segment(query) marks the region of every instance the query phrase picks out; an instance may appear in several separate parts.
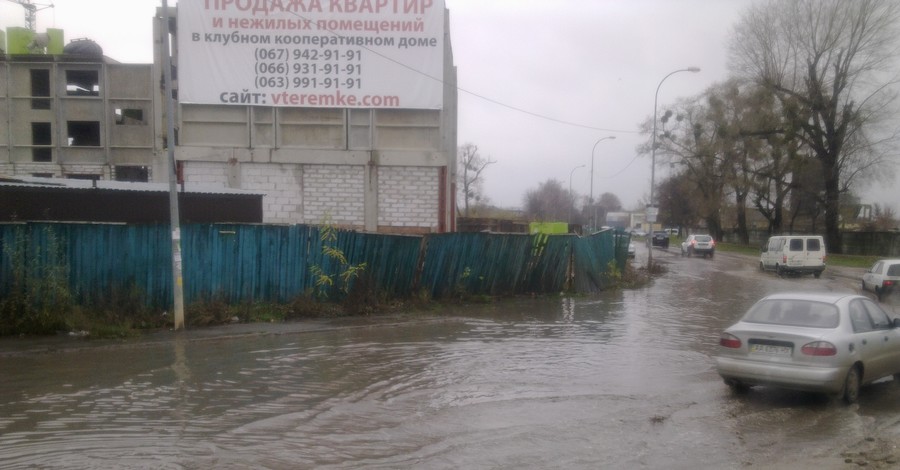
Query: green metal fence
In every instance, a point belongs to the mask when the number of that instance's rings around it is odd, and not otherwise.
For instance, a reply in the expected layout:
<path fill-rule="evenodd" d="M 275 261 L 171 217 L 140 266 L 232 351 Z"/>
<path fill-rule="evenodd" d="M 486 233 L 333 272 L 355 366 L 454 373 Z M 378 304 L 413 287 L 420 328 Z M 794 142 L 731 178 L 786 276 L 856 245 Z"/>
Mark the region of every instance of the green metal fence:
<path fill-rule="evenodd" d="M 611 266 L 624 269 L 628 237 L 607 230 L 584 238 L 572 235 L 465 233 L 455 233 L 414 236 L 375 234 L 338 230 L 334 241 L 323 241 L 320 227 L 297 225 L 292 226 L 217 224 L 182 226 L 183 279 L 186 303 L 218 297 L 229 302 L 285 301 L 316 288 L 314 265 L 327 275 L 338 276 L 349 265 L 367 264 L 363 274 L 377 291 L 400 297 L 422 292 L 436 299 L 457 294 L 512 295 L 530 293 L 557 293 L 564 290 L 588 292 L 608 287 Z M 139 289 L 149 305 L 163 307 L 172 303 L 171 239 L 168 225 L 143 225 L 24 223 L 0 225 L 0 295 L 5 296 L 15 291 L 49 289 L 48 275 L 59 276 L 76 301 L 85 302 L 108 295 L 115 289 Z M 322 252 L 326 245 L 345 255 L 347 265 L 342 265 Z"/>

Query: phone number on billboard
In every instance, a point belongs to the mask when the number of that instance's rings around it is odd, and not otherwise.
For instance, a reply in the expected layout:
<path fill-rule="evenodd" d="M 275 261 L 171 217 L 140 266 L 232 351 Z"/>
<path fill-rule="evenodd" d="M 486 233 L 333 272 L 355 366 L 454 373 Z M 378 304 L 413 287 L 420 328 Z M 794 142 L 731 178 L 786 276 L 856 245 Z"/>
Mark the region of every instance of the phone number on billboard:
<path fill-rule="evenodd" d="M 362 88 L 362 82 L 360 78 L 304 77 L 270 76 L 258 76 L 256 80 L 256 86 L 259 88 L 274 88 L 278 89 L 297 88 L 341 89 L 357 89 Z"/>
<path fill-rule="evenodd" d="M 276 61 L 301 60 L 312 61 L 331 61 L 335 60 L 358 61 L 362 60 L 362 51 L 358 49 L 351 49 L 342 51 L 338 49 L 298 49 L 276 48 L 258 48 L 255 52 L 255 60 L 260 61 L 272 60 Z"/>
<path fill-rule="evenodd" d="M 279 75 L 288 73 L 308 75 L 362 75 L 362 64 L 349 64 L 341 65 L 338 63 L 297 63 L 289 64 L 277 62 L 257 62 L 255 69 L 257 74 L 277 74 Z"/>

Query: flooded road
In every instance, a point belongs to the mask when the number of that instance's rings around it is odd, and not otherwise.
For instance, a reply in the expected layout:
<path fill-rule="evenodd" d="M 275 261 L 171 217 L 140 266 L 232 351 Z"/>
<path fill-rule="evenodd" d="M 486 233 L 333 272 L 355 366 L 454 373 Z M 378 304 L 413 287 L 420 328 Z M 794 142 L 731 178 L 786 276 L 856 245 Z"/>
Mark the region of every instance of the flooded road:
<path fill-rule="evenodd" d="M 712 360 L 720 332 L 761 296 L 772 291 L 796 289 L 856 291 L 859 281 L 831 276 L 784 279 L 757 271 L 751 260 L 719 253 L 714 260 L 675 257 L 674 251 L 654 251 L 654 259 L 668 266 L 669 272 L 648 287 L 577 298 L 529 299 L 447 309 L 419 320 L 376 319 L 284 325 L 245 325 L 158 335 L 127 343 L 99 343 L 57 338 L 41 340 L 8 339 L 0 342 L 0 468 L 429 468 L 733 468 L 808 465 L 812 468 L 847 468 L 839 453 L 874 437 L 900 435 L 900 388 L 891 380 L 863 389 L 858 406 L 847 407 L 821 396 L 762 388 L 734 397 L 715 372 Z M 637 263 L 646 263 L 646 249 L 639 246 Z"/>

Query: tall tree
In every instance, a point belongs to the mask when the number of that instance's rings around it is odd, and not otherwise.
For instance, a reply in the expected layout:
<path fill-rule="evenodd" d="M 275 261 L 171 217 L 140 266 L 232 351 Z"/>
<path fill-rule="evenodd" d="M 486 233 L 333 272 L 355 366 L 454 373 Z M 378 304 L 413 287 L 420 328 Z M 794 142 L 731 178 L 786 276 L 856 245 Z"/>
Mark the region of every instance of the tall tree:
<path fill-rule="evenodd" d="M 470 202 L 481 203 L 486 202 L 487 199 L 483 192 L 483 171 L 490 165 L 497 162 L 490 159 L 490 157 L 484 157 L 478 153 L 478 147 L 471 143 L 466 143 L 458 148 L 457 159 L 457 174 L 459 195 L 462 199 L 463 207 L 462 215 L 468 217 L 469 215 Z M 457 212 L 460 212 L 459 205 L 457 205 Z"/>
<path fill-rule="evenodd" d="M 608 192 L 604 192 L 606 193 L 601 194 L 598 201 L 598 205 L 604 209 L 605 209 L 606 213 L 613 212 L 617 212 L 622 210 L 622 204 L 619 198 L 615 194 Z"/>
<path fill-rule="evenodd" d="M 771 0 L 750 6 L 736 27 L 731 44 L 731 65 L 735 72 L 773 91 L 781 102 L 786 117 L 795 128 L 797 136 L 821 164 L 825 233 L 829 249 L 839 253 L 841 249 L 840 220 L 840 194 L 849 190 L 854 178 L 881 159 L 867 132 L 881 121 L 896 95 L 891 88 L 893 78 L 884 79 L 882 74 L 889 69 L 896 50 L 896 33 L 900 11 L 900 2 L 893 0 L 796 0 L 792 1 Z"/>
<path fill-rule="evenodd" d="M 673 163 L 678 165 L 680 176 L 689 180 L 697 189 L 693 193 L 694 197 L 681 203 L 693 205 L 691 211 L 698 213 L 706 225 L 707 230 L 717 239 L 721 239 L 723 232 L 721 216 L 730 169 L 719 141 L 721 137 L 714 120 L 710 119 L 709 106 L 703 102 L 702 96 L 681 102 L 673 108 L 676 112 L 668 111 L 663 115 L 662 121 L 664 130 L 663 137 L 657 140 L 663 155 L 674 159 Z M 674 113 L 674 122 L 669 122 Z"/>
<path fill-rule="evenodd" d="M 574 197 L 563 185 L 559 180 L 551 179 L 539 184 L 538 189 L 528 190 L 524 198 L 524 211 L 526 216 L 529 220 L 545 222 L 556 221 L 565 221 L 574 208 Z"/>

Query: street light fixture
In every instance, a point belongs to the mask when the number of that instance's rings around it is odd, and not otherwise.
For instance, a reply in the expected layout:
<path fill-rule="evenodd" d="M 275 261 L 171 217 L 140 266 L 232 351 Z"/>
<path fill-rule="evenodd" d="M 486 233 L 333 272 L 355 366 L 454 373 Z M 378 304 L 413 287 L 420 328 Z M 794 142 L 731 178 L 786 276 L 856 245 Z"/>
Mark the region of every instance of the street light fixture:
<path fill-rule="evenodd" d="M 690 72 L 695 73 L 700 72 L 700 68 L 692 66 L 684 69 L 679 69 L 669 73 L 660 81 L 656 90 L 654 101 L 654 108 L 651 155 L 652 162 L 651 171 L 651 177 L 650 196 L 647 219 L 650 225 L 648 235 L 650 244 L 648 252 L 648 271 L 652 273 L 652 247 L 653 227 L 656 215 L 654 201 L 655 173 L 655 161 L 657 129 L 657 108 L 659 91 L 664 81 L 671 76 L 680 72 Z M 653 211 L 653 217 L 650 217 L 650 211 Z"/>
<path fill-rule="evenodd" d="M 570 173 L 569 190 L 569 195 L 573 197 L 573 206 L 574 204 L 574 198 L 572 190 L 572 178 L 575 170 L 582 168 L 586 166 L 586 164 L 582 164 L 573 168 Z M 567 223 L 571 225 L 571 210 L 572 206 L 570 205 L 568 210 Z"/>
<path fill-rule="evenodd" d="M 592 149 L 591 164 L 590 192 L 589 202 L 593 209 L 594 215 L 591 220 L 592 228 L 593 229 L 595 228 L 596 218 L 596 210 L 593 206 L 593 191 L 594 169 L 594 155 L 597 145 L 601 142 L 605 140 L 613 140 L 617 137 L 613 136 L 609 136 L 598 139 L 595 143 Z"/>

